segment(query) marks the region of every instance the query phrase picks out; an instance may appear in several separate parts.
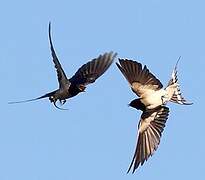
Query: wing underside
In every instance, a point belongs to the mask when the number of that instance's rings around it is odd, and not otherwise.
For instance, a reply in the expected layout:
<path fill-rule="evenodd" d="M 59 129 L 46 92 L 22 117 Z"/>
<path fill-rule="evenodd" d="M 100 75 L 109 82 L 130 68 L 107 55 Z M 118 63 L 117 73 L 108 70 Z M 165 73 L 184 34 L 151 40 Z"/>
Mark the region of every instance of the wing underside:
<path fill-rule="evenodd" d="M 118 67 L 122 73 L 129 83 L 133 91 L 139 96 L 140 96 L 150 90 L 154 90 L 155 91 L 161 89 L 163 86 L 159 80 L 150 72 L 146 66 L 146 64 L 143 69 L 141 63 L 136 62 L 136 61 L 125 59 L 119 59 L 119 63 L 120 64 L 116 63 Z"/>
<path fill-rule="evenodd" d="M 70 79 L 69 80 L 70 82 L 80 86 L 86 86 L 91 83 L 95 82 L 97 78 L 98 78 L 109 68 L 117 54 L 112 52 L 108 52 L 110 53 L 106 53 L 92 60 L 80 67 L 73 77 Z"/>
<path fill-rule="evenodd" d="M 147 161 L 153 154 L 157 149 L 160 142 L 160 139 L 165 126 L 166 120 L 167 122 L 169 112 L 169 108 L 165 107 L 166 106 L 161 106 L 156 109 L 143 112 L 139 125 L 138 130 L 138 138 L 136 148 L 133 159 L 129 167 L 128 172 L 133 168 L 132 172 L 134 173 L 137 168 L 138 168 L 140 164 L 143 165 L 145 161 Z"/>

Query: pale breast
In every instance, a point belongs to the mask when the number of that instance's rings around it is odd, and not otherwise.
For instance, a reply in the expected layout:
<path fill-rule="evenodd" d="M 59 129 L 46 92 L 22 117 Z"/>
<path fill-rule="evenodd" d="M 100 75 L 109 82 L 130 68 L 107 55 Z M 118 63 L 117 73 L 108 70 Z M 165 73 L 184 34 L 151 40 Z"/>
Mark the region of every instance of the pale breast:
<path fill-rule="evenodd" d="M 157 107 L 163 104 L 162 100 L 162 96 L 165 96 L 166 95 L 166 91 L 163 89 L 159 89 L 161 90 L 155 91 L 152 93 L 147 94 L 143 95 L 141 100 L 142 102 L 143 103 L 144 103 L 147 109 L 152 109 Z"/>

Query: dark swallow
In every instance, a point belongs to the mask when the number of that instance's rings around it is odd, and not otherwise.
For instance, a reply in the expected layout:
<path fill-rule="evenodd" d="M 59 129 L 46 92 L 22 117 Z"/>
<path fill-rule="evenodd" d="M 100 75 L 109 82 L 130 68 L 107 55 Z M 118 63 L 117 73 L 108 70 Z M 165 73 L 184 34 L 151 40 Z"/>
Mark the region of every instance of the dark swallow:
<path fill-rule="evenodd" d="M 142 65 L 136 61 L 124 59 L 119 59 L 119 63 L 120 64 L 116 63 L 118 67 L 131 86 L 132 91 L 140 98 L 131 101 L 130 106 L 138 110 L 141 110 L 142 112 L 141 118 L 138 127 L 138 137 L 137 144 L 133 159 L 128 169 L 127 174 L 133 168 L 132 172 L 134 173 L 141 163 L 142 166 L 147 159 L 156 151 L 159 144 L 161 136 L 165 126 L 166 121 L 168 118 L 169 112 L 169 108 L 165 106 L 169 101 L 180 104 L 187 105 L 191 105 L 192 103 L 187 102 L 182 95 L 180 91 L 177 75 L 177 65 L 180 58 L 179 58 L 172 73 L 171 79 L 168 84 L 168 86 L 164 89 L 159 79 L 156 78 L 148 69 L 145 65 L 142 69 Z"/>
<path fill-rule="evenodd" d="M 51 37 L 51 23 L 49 23 L 49 40 L 52 57 L 57 73 L 59 88 L 56 90 L 48 93 L 44 95 L 33 99 L 22 101 L 14 102 L 10 102 L 9 104 L 26 102 L 33 101 L 44 98 L 48 97 L 51 103 L 53 103 L 56 108 L 64 110 L 56 105 L 56 103 L 59 99 L 60 104 L 63 105 L 66 101 L 66 99 L 73 97 L 80 93 L 85 91 L 87 85 L 96 81 L 96 79 L 100 77 L 110 66 L 113 63 L 114 59 L 117 55 L 117 53 L 109 52 L 99 56 L 96 58 L 81 66 L 73 76 L 69 80 L 67 77 L 61 65 L 55 52 Z"/>

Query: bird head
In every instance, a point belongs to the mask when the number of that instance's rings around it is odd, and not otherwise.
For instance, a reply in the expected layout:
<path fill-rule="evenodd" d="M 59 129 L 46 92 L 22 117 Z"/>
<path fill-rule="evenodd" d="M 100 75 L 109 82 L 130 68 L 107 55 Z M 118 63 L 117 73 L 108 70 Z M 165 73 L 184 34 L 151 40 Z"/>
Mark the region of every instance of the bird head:
<path fill-rule="evenodd" d="M 138 110 L 140 110 L 145 111 L 146 107 L 145 106 L 140 100 L 141 99 L 136 99 L 132 101 L 128 104 L 130 107 L 137 109 Z"/>

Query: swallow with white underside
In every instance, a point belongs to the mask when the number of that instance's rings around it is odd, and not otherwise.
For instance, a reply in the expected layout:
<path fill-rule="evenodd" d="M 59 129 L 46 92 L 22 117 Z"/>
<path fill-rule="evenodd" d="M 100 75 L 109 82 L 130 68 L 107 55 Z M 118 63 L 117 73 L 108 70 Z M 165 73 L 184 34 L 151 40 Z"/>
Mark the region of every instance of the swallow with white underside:
<path fill-rule="evenodd" d="M 110 52 L 108 53 L 104 53 L 103 55 L 99 55 L 97 58 L 93 59 L 80 67 L 74 75 L 69 80 L 67 77 L 59 61 L 55 51 L 54 48 L 51 37 L 51 23 L 49 23 L 49 40 L 52 57 L 57 73 L 59 88 L 56 90 L 48 93 L 44 95 L 37 98 L 32 99 L 23 101 L 11 102 L 9 102 L 9 104 L 20 103 L 32 101 L 48 97 L 51 103 L 53 103 L 56 108 L 63 110 L 66 110 L 57 106 L 56 103 L 59 99 L 60 104 L 63 105 L 66 101 L 66 99 L 73 97 L 80 93 L 85 91 L 87 85 L 96 81 L 96 79 L 100 77 L 110 66 L 113 63 L 114 59 L 117 55 L 117 53 Z"/>
<path fill-rule="evenodd" d="M 169 109 L 166 105 L 168 101 L 184 105 L 191 105 L 192 103 L 186 101 L 182 94 L 181 94 L 177 76 L 177 65 L 180 58 L 179 58 L 172 73 L 171 78 L 165 90 L 159 79 L 156 78 L 148 69 L 146 65 L 143 68 L 141 63 L 132 60 L 124 59 L 119 59 L 119 63 L 116 63 L 117 66 L 129 83 L 132 90 L 139 98 L 132 101 L 129 105 L 134 108 L 143 111 L 138 126 L 138 136 L 137 143 L 134 155 L 131 163 L 129 167 L 127 173 L 133 168 L 132 172 L 134 173 L 141 163 L 142 166 L 147 159 L 156 151 L 158 146 L 160 142 L 161 135 L 164 129 L 169 113 Z"/>

